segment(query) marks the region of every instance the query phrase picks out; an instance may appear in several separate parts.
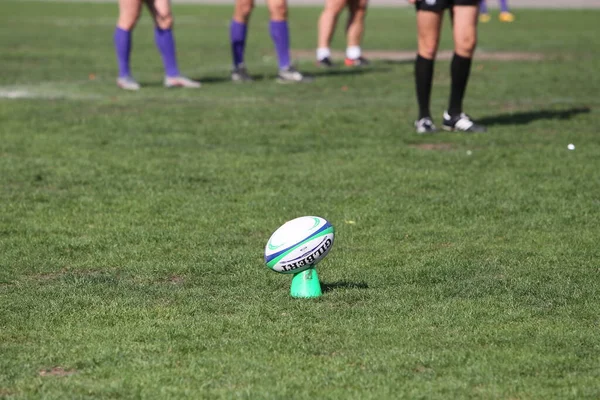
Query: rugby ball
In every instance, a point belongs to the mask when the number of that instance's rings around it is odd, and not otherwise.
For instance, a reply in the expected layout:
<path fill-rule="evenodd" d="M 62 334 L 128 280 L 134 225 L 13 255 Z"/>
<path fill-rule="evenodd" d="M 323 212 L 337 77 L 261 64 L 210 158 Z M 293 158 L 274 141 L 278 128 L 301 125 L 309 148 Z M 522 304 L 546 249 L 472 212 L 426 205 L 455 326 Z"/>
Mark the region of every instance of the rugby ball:
<path fill-rule="evenodd" d="M 269 239 L 265 248 L 265 262 L 268 268 L 280 273 L 297 273 L 317 264 L 329 253 L 334 241 L 334 227 L 325 219 L 314 216 L 305 216 L 288 221 L 276 230 Z"/>

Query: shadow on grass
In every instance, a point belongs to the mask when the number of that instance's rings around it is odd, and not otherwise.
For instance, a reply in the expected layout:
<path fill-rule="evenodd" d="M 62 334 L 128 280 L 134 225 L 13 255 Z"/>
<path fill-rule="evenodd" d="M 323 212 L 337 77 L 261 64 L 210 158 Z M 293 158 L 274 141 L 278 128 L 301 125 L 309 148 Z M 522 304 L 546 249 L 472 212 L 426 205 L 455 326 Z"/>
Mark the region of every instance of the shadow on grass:
<path fill-rule="evenodd" d="M 354 67 L 356 68 L 338 69 L 339 68 L 322 69 L 310 73 L 310 76 L 317 77 L 322 77 L 351 76 L 355 76 L 373 73 L 389 72 L 389 68 L 365 67 Z"/>
<path fill-rule="evenodd" d="M 391 65 L 405 65 L 410 64 L 410 65 L 414 64 L 415 60 L 414 57 L 410 59 L 385 59 L 378 61 L 384 64 Z"/>
<path fill-rule="evenodd" d="M 477 122 L 487 126 L 502 125 L 525 125 L 537 120 L 546 119 L 568 120 L 577 115 L 589 113 L 592 110 L 588 107 L 580 107 L 563 110 L 543 110 L 523 112 L 512 113 L 490 116 L 478 119 Z"/>
<path fill-rule="evenodd" d="M 384 72 L 389 69 L 375 68 L 368 67 L 366 68 L 342 69 L 331 68 L 333 69 L 322 69 L 315 71 L 305 72 L 301 71 L 304 76 L 310 80 L 319 79 L 330 77 L 353 76 L 357 76 L 375 72 Z M 276 81 L 278 74 L 267 74 L 262 76 L 252 76 L 256 80 L 269 80 Z"/>
<path fill-rule="evenodd" d="M 302 74 L 309 78 L 319 78 L 341 76 L 356 76 L 369 73 L 386 72 L 390 69 L 386 68 L 364 67 L 366 68 L 340 69 L 320 70 Z M 230 75 L 214 76 L 209 76 L 191 77 L 191 79 L 201 82 L 203 84 L 211 84 L 232 83 Z M 254 82 L 269 81 L 275 81 L 277 78 L 277 74 L 265 74 L 263 75 L 251 75 Z M 164 86 L 162 81 L 145 81 L 140 83 L 141 87 L 156 88 Z"/>
<path fill-rule="evenodd" d="M 147 88 L 157 88 L 164 87 L 164 85 L 162 81 L 138 81 L 138 82 L 142 89 Z"/>
<path fill-rule="evenodd" d="M 252 84 L 252 82 L 233 82 L 229 74 L 225 76 L 208 76 L 198 77 L 196 80 L 200 81 L 203 84 L 213 84 L 224 83 L 247 84 Z M 250 76 L 254 82 L 259 82 L 269 78 L 262 75 L 257 75 L 251 74 Z M 274 75 L 273 79 L 276 77 Z"/>
<path fill-rule="evenodd" d="M 323 283 L 322 281 L 321 286 L 322 292 L 324 293 L 340 289 L 367 289 L 370 287 L 364 282 L 359 282 L 337 281 L 339 282 Z"/>
<path fill-rule="evenodd" d="M 213 75 L 214 76 L 202 76 L 190 77 L 190 79 L 201 82 L 203 84 L 209 84 L 230 83 L 232 82 L 230 76 L 228 75 L 217 76 Z M 143 81 L 138 83 L 143 87 L 156 88 L 165 86 L 162 81 Z M 253 81 L 260 81 L 264 79 L 262 76 L 252 75 Z M 177 87 L 172 89 L 178 89 Z"/>
<path fill-rule="evenodd" d="M 224 82 L 230 83 L 232 82 L 231 77 L 228 75 L 223 75 L 219 76 L 204 76 L 193 78 L 192 79 L 196 80 L 202 83 L 203 84 L 211 84 L 226 83 Z M 255 80 L 260 80 L 260 77 L 253 76 L 254 81 Z"/>

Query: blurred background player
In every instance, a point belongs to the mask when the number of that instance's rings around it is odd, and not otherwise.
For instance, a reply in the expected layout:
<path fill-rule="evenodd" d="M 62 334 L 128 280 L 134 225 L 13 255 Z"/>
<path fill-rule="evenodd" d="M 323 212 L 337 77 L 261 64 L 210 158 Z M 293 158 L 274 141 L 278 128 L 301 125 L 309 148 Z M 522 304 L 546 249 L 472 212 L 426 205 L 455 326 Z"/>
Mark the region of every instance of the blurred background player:
<path fill-rule="evenodd" d="M 306 82 L 310 80 L 299 72 L 291 65 L 290 46 L 290 38 L 287 20 L 288 8 L 286 0 L 267 0 L 267 4 L 270 16 L 269 30 L 277 55 L 279 69 L 277 81 L 281 83 Z M 233 69 L 231 75 L 232 82 L 245 82 L 252 81 L 251 77 L 248 73 L 244 61 L 244 56 L 248 25 L 251 13 L 254 6 L 254 0 L 236 0 L 233 16 L 230 26 L 230 36 L 233 64 Z"/>
<path fill-rule="evenodd" d="M 499 20 L 502 22 L 513 22 L 515 19 L 514 15 L 510 11 L 508 5 L 508 0 L 498 0 L 500 9 Z M 480 21 L 484 23 L 489 22 L 491 18 L 488 9 L 487 5 L 486 0 L 482 0 L 480 6 Z"/>
<path fill-rule="evenodd" d="M 346 29 L 346 41 L 347 45 L 345 63 L 346 66 L 363 66 L 368 64 L 368 60 L 361 56 L 361 43 L 364 30 L 364 23 L 368 4 L 368 0 L 325 0 L 325 6 L 320 16 L 318 24 L 318 46 L 316 54 L 317 62 L 320 66 L 329 67 L 334 66 L 331 57 L 330 44 L 336 25 L 339 15 L 347 5 L 349 13 Z"/>
<path fill-rule="evenodd" d="M 471 68 L 472 58 L 475 50 L 477 38 L 477 25 L 479 10 L 479 0 L 409 0 L 409 2 L 416 5 L 418 48 L 418 52 L 415 64 L 415 72 L 416 90 L 419 109 L 419 116 L 415 124 L 417 133 L 422 134 L 435 132 L 436 128 L 431 118 L 430 108 L 430 97 L 433 79 L 434 63 L 438 48 L 443 17 L 446 7 L 450 10 L 453 28 L 454 52 L 450 67 L 451 77 L 451 89 L 448 109 L 443 114 L 443 129 L 451 131 L 474 132 L 485 132 L 485 127 L 475 123 L 462 110 L 463 100 Z"/>
<path fill-rule="evenodd" d="M 131 76 L 130 65 L 130 57 L 132 42 L 132 31 L 140 15 L 143 1 L 145 2 L 154 20 L 155 26 L 155 42 L 163 61 L 165 72 L 164 87 L 177 87 L 196 88 L 201 87 L 200 83 L 180 75 L 176 58 L 175 42 L 172 30 L 173 24 L 173 19 L 169 0 L 119 0 L 119 16 L 114 35 L 114 42 L 119 71 L 117 82 L 118 86 L 127 90 L 139 90 L 140 86 Z"/>

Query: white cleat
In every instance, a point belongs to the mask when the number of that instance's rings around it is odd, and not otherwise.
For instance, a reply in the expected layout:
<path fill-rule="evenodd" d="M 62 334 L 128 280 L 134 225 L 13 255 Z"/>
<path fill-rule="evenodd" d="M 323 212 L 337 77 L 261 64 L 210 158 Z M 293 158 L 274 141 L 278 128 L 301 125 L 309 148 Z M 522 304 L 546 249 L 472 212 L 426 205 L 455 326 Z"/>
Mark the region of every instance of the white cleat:
<path fill-rule="evenodd" d="M 277 83 L 303 83 L 312 82 L 313 78 L 304 75 L 298 71 L 292 66 L 282 69 L 280 69 L 277 78 Z"/>
<path fill-rule="evenodd" d="M 201 83 L 188 78 L 183 76 L 178 76 L 176 77 L 165 77 L 164 82 L 164 86 L 168 88 L 180 87 L 185 88 L 201 88 Z"/>
<path fill-rule="evenodd" d="M 415 121 L 415 125 L 416 131 L 419 134 L 426 134 L 433 133 L 437 132 L 437 129 L 430 117 L 425 117 Z"/>
<path fill-rule="evenodd" d="M 127 76 L 123 77 L 119 77 L 117 80 L 117 84 L 120 88 L 125 90 L 136 91 L 140 89 L 140 86 L 138 82 L 134 80 L 131 76 Z"/>
<path fill-rule="evenodd" d="M 450 116 L 446 110 L 443 115 L 443 122 L 442 126 L 444 130 L 450 131 L 467 132 L 482 133 L 487 131 L 486 127 L 482 125 L 475 123 L 466 113 L 462 113 L 454 117 Z"/>

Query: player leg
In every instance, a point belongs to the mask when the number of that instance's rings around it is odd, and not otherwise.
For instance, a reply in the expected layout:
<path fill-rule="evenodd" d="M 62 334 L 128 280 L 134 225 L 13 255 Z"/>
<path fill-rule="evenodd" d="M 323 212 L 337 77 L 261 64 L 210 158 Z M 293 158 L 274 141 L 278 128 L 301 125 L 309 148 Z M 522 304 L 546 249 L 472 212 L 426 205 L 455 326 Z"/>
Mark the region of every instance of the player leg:
<path fill-rule="evenodd" d="M 368 4 L 368 0 L 348 0 L 349 14 L 346 32 L 347 45 L 345 63 L 346 66 L 363 66 L 368 64 L 368 61 L 362 56 L 360 47 L 364 30 L 364 23 Z"/>
<path fill-rule="evenodd" d="M 170 0 L 146 0 L 147 5 L 155 23 L 155 42 L 162 58 L 165 70 L 165 76 L 164 85 L 167 87 L 174 87 L 197 88 L 201 86 L 199 82 L 194 81 L 181 75 L 179 71 L 176 54 L 176 48 L 173 30 L 173 16 L 171 10 Z"/>
<path fill-rule="evenodd" d="M 499 20 L 502 22 L 513 22 L 515 18 L 513 14 L 510 11 L 508 5 L 508 0 L 499 0 L 500 12 L 499 16 Z"/>
<path fill-rule="evenodd" d="M 288 67 L 291 65 L 290 56 L 290 46 L 289 29 L 287 21 L 288 8 L 286 0 L 268 0 L 268 7 L 270 15 L 269 31 L 275 48 L 280 70 Z"/>
<path fill-rule="evenodd" d="M 140 15 L 142 0 L 119 0 L 119 15 L 116 27 L 114 33 L 114 43 L 116 56 L 118 64 L 119 73 L 117 81 L 117 85 L 123 89 L 128 90 L 139 90 L 140 86 L 131 76 L 130 65 L 130 58 L 132 43 L 132 31 Z"/>
<path fill-rule="evenodd" d="M 249 82 L 253 80 L 248 73 L 244 63 L 245 46 L 246 42 L 248 25 L 251 14 L 254 7 L 254 0 L 236 0 L 233 16 L 230 25 L 230 38 L 233 66 L 231 77 L 232 81 L 237 82 Z"/>
<path fill-rule="evenodd" d="M 481 132 L 485 131 L 485 127 L 474 123 L 467 115 L 463 113 L 463 101 L 466 90 L 471 68 L 472 60 L 475 50 L 477 40 L 478 2 L 473 0 L 472 5 L 456 5 L 452 6 L 453 24 L 454 54 L 451 63 L 451 90 L 448 109 L 444 114 L 444 120 L 443 125 L 444 129 L 453 131 L 476 132 Z M 463 2 L 468 4 L 468 0 Z"/>
<path fill-rule="evenodd" d="M 486 0 L 481 0 L 480 7 L 479 12 L 480 10 L 480 14 L 479 18 L 480 22 L 485 23 L 489 22 L 491 18 L 488 9 Z"/>
<path fill-rule="evenodd" d="M 270 17 L 269 31 L 277 54 L 279 69 L 277 80 L 280 83 L 306 82 L 310 80 L 299 72 L 291 65 L 290 46 L 290 40 L 289 29 L 287 20 L 288 12 L 287 0 L 267 0 Z"/>
<path fill-rule="evenodd" d="M 339 15 L 346 5 L 346 0 L 325 0 L 325 5 L 318 22 L 318 45 L 316 57 L 318 65 L 325 67 L 332 67 L 330 45 Z"/>
<path fill-rule="evenodd" d="M 416 91 L 419 109 L 419 117 L 415 123 L 416 131 L 420 134 L 436 132 L 436 128 L 431 119 L 430 104 L 430 100 L 433 78 L 435 59 L 439 43 L 443 16 L 443 8 L 426 8 L 417 4 L 417 28 L 418 52 L 415 64 L 415 77 Z"/>

